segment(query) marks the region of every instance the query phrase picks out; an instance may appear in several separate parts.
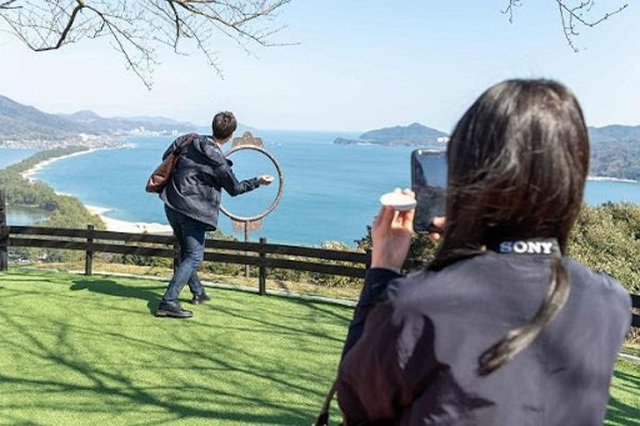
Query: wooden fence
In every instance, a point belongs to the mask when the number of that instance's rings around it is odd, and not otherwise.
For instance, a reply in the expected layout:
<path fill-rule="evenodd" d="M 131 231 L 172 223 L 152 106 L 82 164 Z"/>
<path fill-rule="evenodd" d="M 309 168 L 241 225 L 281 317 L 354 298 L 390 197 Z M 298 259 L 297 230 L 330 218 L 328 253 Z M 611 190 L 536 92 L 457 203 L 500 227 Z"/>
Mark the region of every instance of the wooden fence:
<path fill-rule="evenodd" d="M 85 275 L 91 275 L 93 268 L 93 258 L 95 252 L 135 255 L 178 259 L 177 240 L 172 236 L 168 236 L 102 231 L 96 230 L 91 226 L 86 229 L 72 229 L 14 226 L 0 226 L 0 259 L 0 270 L 7 270 L 7 247 L 22 247 L 72 250 L 85 252 Z M 258 289 L 260 294 L 266 294 L 266 280 L 268 268 L 276 268 L 319 273 L 340 276 L 364 278 L 370 257 L 368 253 L 353 252 L 268 243 L 266 238 L 261 238 L 259 243 L 206 239 L 204 261 L 257 266 L 259 270 L 258 277 Z M 309 260 L 286 259 L 293 256 L 307 258 Z M 145 246 L 152 243 L 155 247 Z"/>
<path fill-rule="evenodd" d="M 0 198 L 0 271 L 5 271 L 8 265 L 7 254 L 7 247 L 25 247 L 85 251 L 85 275 L 92 275 L 94 252 L 148 256 L 178 259 L 177 240 L 172 236 L 99 231 L 90 226 L 86 230 L 14 226 L 2 226 L 4 214 Z M 268 243 L 266 238 L 261 238 L 259 242 L 242 242 L 210 239 L 206 239 L 204 261 L 258 266 L 258 292 L 262 295 L 266 294 L 266 280 L 269 268 L 277 268 L 326 274 L 340 276 L 364 278 L 366 269 L 370 263 L 370 254 Z M 632 307 L 640 309 L 640 295 L 632 295 Z M 632 326 L 640 328 L 640 315 L 632 314 Z M 298 260 L 282 258 L 283 257 L 304 257 L 310 260 Z M 327 264 L 327 261 L 345 262 L 351 265 L 335 264 Z M 153 244 L 164 247 L 150 247 L 139 244 Z"/>

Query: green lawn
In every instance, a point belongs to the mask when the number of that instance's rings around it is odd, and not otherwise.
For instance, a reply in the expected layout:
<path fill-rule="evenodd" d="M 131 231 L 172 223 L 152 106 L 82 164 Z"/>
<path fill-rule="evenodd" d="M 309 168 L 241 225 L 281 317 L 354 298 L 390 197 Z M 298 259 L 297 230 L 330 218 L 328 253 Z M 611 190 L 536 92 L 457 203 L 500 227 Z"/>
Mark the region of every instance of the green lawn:
<path fill-rule="evenodd" d="M 96 276 L 89 278 L 73 274 L 15 271 L 0 275 L 0 424 L 23 425 L 59 425 L 82 424 L 105 425 L 203 424 L 214 425 L 310 425 L 332 380 L 351 310 L 344 307 L 293 299 L 265 297 L 229 290 L 211 290 L 213 303 L 194 307 L 195 317 L 188 320 L 159 319 L 151 315 L 164 289 L 164 282 Z M 608 425 L 629 425 L 640 418 L 640 365 L 620 362 L 612 388 Z"/>
<path fill-rule="evenodd" d="M 640 425 L 640 364 L 635 364 L 624 360 L 620 360 L 617 365 L 610 391 L 610 397 L 606 425 L 625 426 L 636 425 Z"/>
<path fill-rule="evenodd" d="M 188 320 L 156 318 L 149 311 L 155 308 L 164 288 L 163 283 L 129 279 L 81 276 L 59 273 L 11 272 L 0 276 L 0 424 L 49 425 L 87 424 L 100 425 L 204 424 L 229 425 L 260 424 L 283 425 L 309 425 L 331 384 L 351 311 L 344 307 L 273 297 L 265 297 L 234 291 L 212 290 L 213 303 L 194 307 L 195 317 Z"/>

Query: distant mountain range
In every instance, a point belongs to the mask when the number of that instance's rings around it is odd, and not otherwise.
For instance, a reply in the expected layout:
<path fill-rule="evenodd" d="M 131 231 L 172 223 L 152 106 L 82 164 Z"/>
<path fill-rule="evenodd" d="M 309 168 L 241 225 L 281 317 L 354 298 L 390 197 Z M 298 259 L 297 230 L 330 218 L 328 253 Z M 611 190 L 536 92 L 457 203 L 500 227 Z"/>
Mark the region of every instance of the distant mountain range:
<path fill-rule="evenodd" d="M 444 144 L 445 146 L 448 141 L 448 134 L 433 128 L 417 123 L 413 123 L 407 126 L 397 126 L 368 131 L 360 135 L 358 139 L 342 138 L 342 137 L 335 139 L 334 143 L 341 144 L 369 144 L 391 146 L 419 146 L 439 144 Z M 595 127 L 588 127 L 592 148 L 598 148 L 600 144 L 616 142 L 638 142 L 640 145 L 640 126 L 611 125 L 597 128 Z"/>
<path fill-rule="evenodd" d="M 43 112 L 33 107 L 21 104 L 7 97 L 0 95 L 0 144 L 7 143 L 13 140 L 12 147 L 22 142 L 32 144 L 36 141 L 80 141 L 102 137 L 111 137 L 135 134 L 168 135 L 193 131 L 203 131 L 202 127 L 190 123 L 180 122 L 165 117 L 118 117 L 108 118 L 102 117 L 91 111 L 82 111 L 72 114 L 51 114 Z"/>
<path fill-rule="evenodd" d="M 123 117 L 104 118 L 91 111 L 81 111 L 73 114 L 60 114 L 59 117 L 66 119 L 96 134 L 103 134 L 124 133 L 142 129 L 152 132 L 182 132 L 193 131 L 197 126 L 190 123 L 182 123 L 168 118 L 160 117 L 133 117 L 129 118 Z"/>
<path fill-rule="evenodd" d="M 445 133 L 418 123 L 413 123 L 407 126 L 398 126 L 379 129 L 366 132 L 360 135 L 358 139 L 338 138 L 333 142 L 337 144 L 367 144 L 391 146 L 420 146 L 442 144 L 445 146 L 449 136 Z"/>

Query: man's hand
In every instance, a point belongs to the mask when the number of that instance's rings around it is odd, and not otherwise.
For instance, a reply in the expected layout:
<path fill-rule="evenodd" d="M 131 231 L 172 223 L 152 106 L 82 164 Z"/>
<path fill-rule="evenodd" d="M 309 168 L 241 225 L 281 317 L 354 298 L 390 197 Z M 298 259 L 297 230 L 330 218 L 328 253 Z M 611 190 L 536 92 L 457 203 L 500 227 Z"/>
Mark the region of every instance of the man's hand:
<path fill-rule="evenodd" d="M 263 185 L 267 185 L 271 184 L 274 180 L 274 177 L 270 175 L 263 175 L 258 177 L 258 181 L 261 186 Z"/>
<path fill-rule="evenodd" d="M 372 226 L 372 260 L 371 267 L 377 267 L 384 268 L 399 272 L 407 256 L 413 233 L 413 223 L 415 211 L 414 209 L 407 211 L 397 211 L 389 206 L 383 206 L 381 209 Z M 408 190 L 402 192 L 412 197 L 415 197 L 412 191 Z"/>

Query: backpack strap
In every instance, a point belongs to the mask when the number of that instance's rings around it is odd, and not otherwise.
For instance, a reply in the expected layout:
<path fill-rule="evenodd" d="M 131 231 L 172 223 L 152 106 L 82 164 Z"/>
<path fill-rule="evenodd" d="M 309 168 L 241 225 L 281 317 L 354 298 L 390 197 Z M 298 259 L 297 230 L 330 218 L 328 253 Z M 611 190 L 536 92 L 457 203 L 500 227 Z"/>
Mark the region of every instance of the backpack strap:
<path fill-rule="evenodd" d="M 188 134 L 187 134 L 184 140 L 179 144 L 174 152 L 176 156 L 177 155 L 181 154 L 187 146 L 195 140 L 199 135 L 195 133 L 190 133 Z"/>

